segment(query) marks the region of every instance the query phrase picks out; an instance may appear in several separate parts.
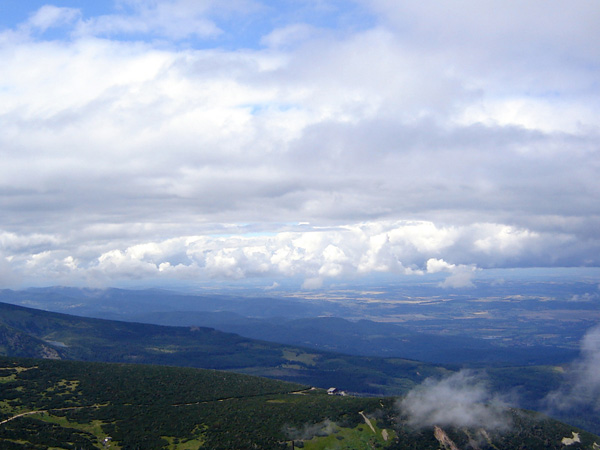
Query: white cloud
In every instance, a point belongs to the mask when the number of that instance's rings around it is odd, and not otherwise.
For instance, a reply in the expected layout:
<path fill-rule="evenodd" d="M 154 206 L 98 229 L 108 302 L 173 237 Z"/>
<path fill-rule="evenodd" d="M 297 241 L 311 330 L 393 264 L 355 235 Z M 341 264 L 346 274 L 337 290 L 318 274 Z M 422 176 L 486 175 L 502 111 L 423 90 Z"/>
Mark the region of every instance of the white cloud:
<path fill-rule="evenodd" d="M 587 69 L 599 62 L 600 56 L 591 44 L 600 38 L 600 33 L 595 25 L 600 18 L 600 11 L 596 4 L 581 0 L 570 3 L 569 8 L 559 1 L 529 0 L 519 5 L 496 0 L 482 1 L 467 0 L 445 4 L 433 1 L 413 3 L 394 3 L 383 0 L 364 0 L 380 13 L 380 17 L 403 41 L 445 64 L 461 79 L 480 92 L 479 100 L 459 111 L 471 110 L 472 120 L 492 123 L 511 124 L 546 130 L 573 130 L 584 125 L 591 125 L 597 110 L 584 95 L 598 96 L 593 86 L 593 74 Z"/>
<path fill-rule="evenodd" d="M 445 279 L 440 285 L 443 287 L 457 288 L 474 287 L 472 280 L 475 274 L 476 267 L 472 265 L 458 265 L 448 263 L 442 259 L 431 258 L 426 263 L 427 272 L 432 274 L 442 272 L 450 273 L 450 276 Z"/>
<path fill-rule="evenodd" d="M 475 268 L 466 266 L 459 266 L 459 268 L 451 273 L 452 274 L 439 285 L 446 288 L 470 288 L 475 286 L 473 282 Z"/>
<path fill-rule="evenodd" d="M 447 288 L 473 287 L 480 266 L 489 267 L 489 255 L 480 251 L 481 230 L 504 230 L 506 227 L 478 224 L 448 229 L 437 227 L 429 222 L 377 221 L 339 227 L 317 228 L 304 225 L 282 227 L 286 229 L 278 232 L 248 234 L 235 227 L 230 228 L 234 233 L 226 236 L 192 235 L 175 238 L 141 241 L 133 245 L 127 245 L 137 234 L 151 231 L 138 226 L 126 232 L 117 227 L 113 230 L 96 230 L 73 236 L 23 236 L 7 233 L 0 235 L 0 250 L 4 252 L 11 270 L 30 282 L 52 280 L 63 283 L 70 279 L 77 284 L 96 279 L 95 284 L 110 281 L 166 279 L 175 280 L 241 279 L 258 277 L 268 279 L 287 277 L 305 279 L 304 287 L 314 289 L 323 286 L 326 281 L 367 275 L 381 272 L 400 275 L 448 274 L 440 286 Z M 526 263 L 530 257 L 530 248 L 523 244 L 517 254 L 512 247 L 505 251 L 511 260 Z M 447 262 L 446 258 L 456 258 L 475 262 L 468 264 Z M 539 237 L 548 241 L 547 247 L 556 237 L 550 235 Z M 115 246 L 113 234 L 121 239 L 121 245 Z M 453 235 L 452 245 L 442 237 Z M 527 240 L 528 233 L 515 233 L 524 236 Z M 421 245 L 425 240 L 429 243 L 425 248 Z M 432 254 L 442 256 L 438 258 L 431 258 Z M 498 248 L 500 259 L 503 250 Z"/>
<path fill-rule="evenodd" d="M 322 287 L 323 283 L 323 278 L 317 277 L 312 277 L 314 278 L 309 278 L 305 280 L 302 284 L 302 289 L 311 290 L 318 289 Z"/>
<path fill-rule="evenodd" d="M 22 282 L 22 278 L 15 271 L 11 262 L 11 258 L 4 255 L 0 248 L 0 286 L 3 288 L 16 288 L 20 287 Z"/>
<path fill-rule="evenodd" d="M 52 27 L 64 25 L 71 23 L 80 18 L 81 14 L 80 10 L 72 8 L 58 7 L 51 5 L 45 5 L 33 14 L 28 20 L 27 25 L 39 31 L 43 32 Z"/>
<path fill-rule="evenodd" d="M 314 37 L 319 33 L 318 29 L 307 24 L 297 23 L 281 28 L 276 29 L 261 38 L 261 43 L 272 48 L 278 48 L 290 46 L 307 40 Z"/>
<path fill-rule="evenodd" d="M 174 0 L 165 2 L 121 2 L 116 10 L 103 16 L 85 17 L 77 10 L 46 5 L 0 36 L 0 216 L 1 248 L 25 280 L 77 277 L 148 277 L 158 271 L 161 277 L 211 276 L 215 277 L 300 276 L 314 286 L 331 278 L 382 272 L 398 274 L 443 271 L 446 287 L 471 286 L 478 268 L 600 265 L 599 148 L 597 66 L 600 57 L 591 42 L 598 41 L 597 9 L 580 0 L 566 5 L 531 0 L 520 6 L 492 1 L 464 1 L 457 5 L 419 4 L 364 0 L 372 25 L 335 30 L 305 12 L 284 12 L 275 6 L 246 1 L 227 2 Z M 59 26 L 68 33 L 45 41 L 44 32 Z M 248 11 L 262 26 L 255 30 L 242 18 Z M 255 36 L 252 45 L 239 44 L 236 33 Z M 46 266 L 25 264 L 46 251 Z M 270 237 L 247 238 L 252 231 L 272 233 Z M 281 224 L 311 222 L 303 228 Z"/>
<path fill-rule="evenodd" d="M 453 264 L 449 264 L 441 259 L 436 259 L 432 258 L 427 261 L 427 272 L 430 273 L 446 272 L 450 272 L 457 267 Z"/>
<path fill-rule="evenodd" d="M 484 231 L 485 237 L 475 240 L 474 245 L 484 253 L 493 253 L 497 252 L 507 254 L 517 254 L 521 252 L 524 245 L 531 246 L 534 241 L 540 238 L 540 234 L 524 229 L 518 229 L 508 226 L 501 226 L 495 225 L 495 229 Z M 487 225 L 488 229 L 494 225 Z"/>
<path fill-rule="evenodd" d="M 408 423 L 414 427 L 445 426 L 476 428 L 482 428 L 489 430 L 507 429 L 510 425 L 510 419 L 507 414 L 507 406 L 503 400 L 489 391 L 484 379 L 471 371 L 463 370 L 440 380 L 429 378 L 408 393 L 398 404 L 402 412 L 408 415 Z"/>
<path fill-rule="evenodd" d="M 217 35 L 222 32 L 216 24 L 206 16 L 212 5 L 212 1 L 163 0 L 159 1 L 121 1 L 122 8 L 120 13 L 96 17 L 80 23 L 76 33 L 83 36 L 92 35 L 105 35 L 136 34 L 165 37 L 173 39 L 182 39 L 190 36 L 209 37 Z"/>
<path fill-rule="evenodd" d="M 565 381 L 560 388 L 550 393 L 546 398 L 546 403 L 549 408 L 554 411 L 562 411 L 574 409 L 580 410 L 585 409 L 589 409 L 596 410 L 600 409 L 600 374 L 598 370 L 600 366 L 600 327 L 597 326 L 590 329 L 585 335 L 582 340 L 580 348 L 580 357 L 572 363 L 567 372 Z"/>

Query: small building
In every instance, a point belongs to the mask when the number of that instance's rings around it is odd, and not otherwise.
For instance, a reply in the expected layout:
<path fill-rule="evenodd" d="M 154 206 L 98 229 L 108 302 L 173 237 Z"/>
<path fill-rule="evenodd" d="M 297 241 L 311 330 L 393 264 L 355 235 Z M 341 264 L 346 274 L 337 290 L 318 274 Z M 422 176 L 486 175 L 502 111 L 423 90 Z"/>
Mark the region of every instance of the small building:
<path fill-rule="evenodd" d="M 328 395 L 349 396 L 348 392 L 344 391 L 334 387 L 332 387 L 327 390 Z"/>

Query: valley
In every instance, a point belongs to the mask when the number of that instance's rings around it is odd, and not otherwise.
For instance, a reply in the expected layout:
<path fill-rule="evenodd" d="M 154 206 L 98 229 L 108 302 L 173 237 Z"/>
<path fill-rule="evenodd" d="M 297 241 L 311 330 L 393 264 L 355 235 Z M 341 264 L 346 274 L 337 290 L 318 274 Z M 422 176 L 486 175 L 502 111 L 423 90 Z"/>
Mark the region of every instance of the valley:
<path fill-rule="evenodd" d="M 453 292 L 432 283 L 360 284 L 328 287 L 314 292 L 281 287 L 267 292 L 258 288 L 236 289 L 207 289 L 186 293 L 152 289 L 148 290 L 52 288 L 0 291 L 0 301 L 45 310 L 89 317 L 174 326 L 207 327 L 256 339 L 323 350 L 364 356 L 401 357 L 442 364 L 520 365 L 565 364 L 577 356 L 581 339 L 588 330 L 600 322 L 600 293 L 596 277 L 574 279 L 548 276 L 526 281 L 508 278 L 477 281 L 474 288 Z"/>

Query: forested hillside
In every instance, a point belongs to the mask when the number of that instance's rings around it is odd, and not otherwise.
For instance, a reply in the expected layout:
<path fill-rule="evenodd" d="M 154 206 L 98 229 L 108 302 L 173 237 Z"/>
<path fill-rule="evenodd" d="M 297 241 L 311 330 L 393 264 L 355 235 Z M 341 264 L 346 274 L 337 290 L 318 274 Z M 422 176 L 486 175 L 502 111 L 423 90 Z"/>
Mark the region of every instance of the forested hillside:
<path fill-rule="evenodd" d="M 338 386 L 346 390 L 374 394 L 400 394 L 429 376 L 449 372 L 445 367 L 398 358 L 375 358 L 351 356 L 255 340 L 202 327 L 172 327 L 77 317 L 0 303 L 0 323 L 19 334 L 19 339 L 30 339 L 38 349 L 34 355 L 12 347 L 8 341 L 0 342 L 0 353 L 9 356 L 35 356 L 44 357 L 43 348 L 54 349 L 51 357 L 89 361 L 128 362 L 228 370 L 292 381 L 319 387 Z"/>
<path fill-rule="evenodd" d="M 304 448 L 309 449 L 367 449 L 374 448 L 401 449 L 475 448 L 486 449 L 563 449 L 564 438 L 576 441 L 572 448 L 596 448 L 597 437 L 539 415 L 511 409 L 502 412 L 503 425 L 490 424 L 489 428 L 414 423 L 409 412 L 395 398 L 360 398 L 348 396 L 327 395 L 325 391 L 296 384 L 226 372 L 169 367 L 5 358 L 0 357 L 0 448 L 10 450 L 53 449 L 200 449 L 223 450 Z"/>

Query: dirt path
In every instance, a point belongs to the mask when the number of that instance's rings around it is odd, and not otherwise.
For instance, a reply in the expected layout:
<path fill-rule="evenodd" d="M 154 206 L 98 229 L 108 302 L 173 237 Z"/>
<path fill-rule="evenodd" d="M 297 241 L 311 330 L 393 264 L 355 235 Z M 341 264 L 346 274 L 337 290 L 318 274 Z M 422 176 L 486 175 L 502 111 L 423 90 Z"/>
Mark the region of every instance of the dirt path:
<path fill-rule="evenodd" d="M 366 424 L 370 427 L 374 434 L 376 431 L 370 420 L 366 417 L 363 411 L 360 411 L 359 413 L 363 418 L 364 419 Z"/>
<path fill-rule="evenodd" d="M 0 422 L 0 425 L 2 425 L 6 423 L 16 419 L 20 417 L 46 412 L 46 411 L 41 410 L 39 411 L 33 411 L 21 413 L 9 418 L 4 420 Z"/>
<path fill-rule="evenodd" d="M 90 408 L 99 408 L 108 405 L 90 405 L 86 406 L 69 407 L 59 408 L 54 408 L 46 410 L 40 410 L 24 412 L 11 417 L 0 422 L 0 426 L 15 419 L 29 415 L 45 413 L 49 414 L 53 411 L 64 411 L 81 409 Z"/>

